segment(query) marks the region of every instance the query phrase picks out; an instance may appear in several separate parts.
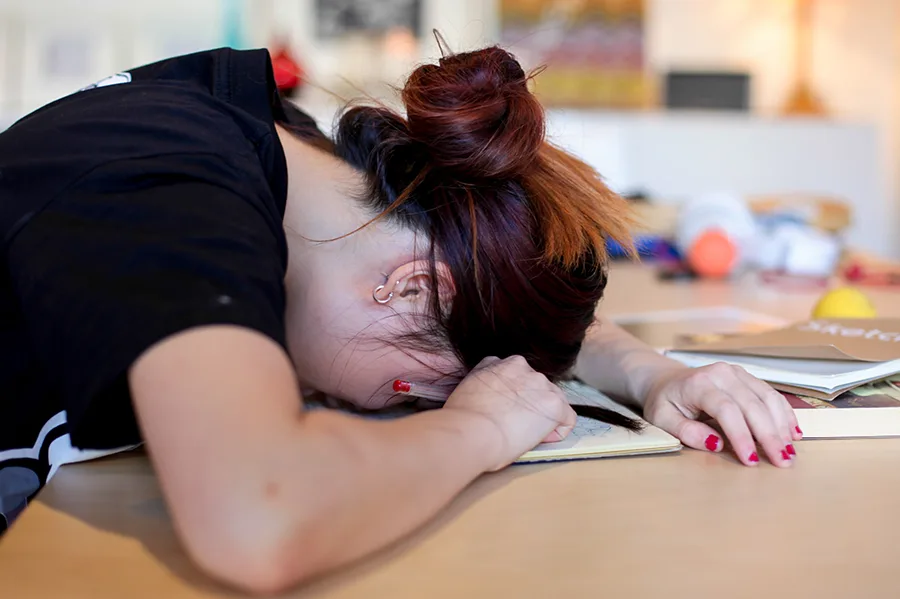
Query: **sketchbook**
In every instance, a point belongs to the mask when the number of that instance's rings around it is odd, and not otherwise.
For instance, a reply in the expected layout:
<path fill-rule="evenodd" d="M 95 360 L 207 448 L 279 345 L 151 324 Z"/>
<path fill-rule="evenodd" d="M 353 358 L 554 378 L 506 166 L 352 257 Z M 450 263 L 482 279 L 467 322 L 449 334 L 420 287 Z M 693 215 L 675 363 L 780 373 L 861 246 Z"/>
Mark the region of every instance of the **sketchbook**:
<path fill-rule="evenodd" d="M 714 306 L 710 307 L 657 311 L 617 315 L 611 318 L 616 324 L 634 336 L 661 353 L 687 343 L 683 341 L 687 338 L 694 343 L 703 342 L 726 335 L 757 333 L 785 326 L 788 322 L 768 315 L 730 306 Z"/>
<path fill-rule="evenodd" d="M 884 319 L 818 320 L 795 324 L 781 329 L 748 335 L 736 335 L 708 343 L 690 345 L 667 352 L 669 356 L 689 366 L 698 367 L 718 362 L 725 362 L 741 366 L 751 374 L 786 391 L 801 391 L 807 389 L 820 398 L 831 399 L 841 392 L 900 372 L 900 321 Z"/>
<path fill-rule="evenodd" d="M 789 358 L 771 358 L 751 356 L 738 356 L 723 354 L 690 354 L 672 352 L 669 356 L 690 367 L 702 367 L 718 362 L 724 362 L 742 367 L 749 373 L 759 379 L 775 384 L 780 384 L 798 389 L 810 389 L 830 396 L 885 377 L 900 372 L 900 360 L 874 364 L 846 360 L 842 361 L 808 360 Z"/>
<path fill-rule="evenodd" d="M 560 442 L 541 444 L 518 459 L 516 463 L 526 463 L 643 455 L 676 452 L 683 448 L 679 440 L 661 429 L 647 423 L 636 414 L 593 388 L 580 382 L 566 382 L 562 386 L 571 404 L 589 404 L 596 405 L 617 411 L 645 423 L 641 432 L 635 432 L 579 416 L 575 427 L 568 437 Z"/>

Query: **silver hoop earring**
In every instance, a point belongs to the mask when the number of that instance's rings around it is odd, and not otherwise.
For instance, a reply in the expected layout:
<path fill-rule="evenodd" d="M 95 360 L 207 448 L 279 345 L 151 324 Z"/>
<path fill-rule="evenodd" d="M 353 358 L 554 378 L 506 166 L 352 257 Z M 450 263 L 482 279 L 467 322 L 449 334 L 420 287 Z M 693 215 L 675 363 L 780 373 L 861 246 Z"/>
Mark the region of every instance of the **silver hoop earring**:
<path fill-rule="evenodd" d="M 378 294 L 385 289 L 385 285 L 380 285 L 374 289 L 373 294 L 373 299 L 379 304 L 383 305 L 387 304 L 392 300 L 393 296 L 393 291 L 390 292 L 386 299 L 379 299 Z"/>

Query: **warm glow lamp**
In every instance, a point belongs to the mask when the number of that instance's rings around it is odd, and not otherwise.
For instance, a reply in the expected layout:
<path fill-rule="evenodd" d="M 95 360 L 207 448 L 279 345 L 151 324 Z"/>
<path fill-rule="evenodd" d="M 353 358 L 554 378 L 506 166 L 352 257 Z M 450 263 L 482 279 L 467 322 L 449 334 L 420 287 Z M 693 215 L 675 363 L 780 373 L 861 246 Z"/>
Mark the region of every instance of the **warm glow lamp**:
<path fill-rule="evenodd" d="M 794 61 L 794 81 L 790 95 L 784 107 L 783 112 L 788 115 L 807 115 L 820 116 L 826 114 L 826 109 L 811 86 L 811 74 L 812 50 L 811 43 L 812 15 L 814 0 L 792 0 L 795 4 Z"/>

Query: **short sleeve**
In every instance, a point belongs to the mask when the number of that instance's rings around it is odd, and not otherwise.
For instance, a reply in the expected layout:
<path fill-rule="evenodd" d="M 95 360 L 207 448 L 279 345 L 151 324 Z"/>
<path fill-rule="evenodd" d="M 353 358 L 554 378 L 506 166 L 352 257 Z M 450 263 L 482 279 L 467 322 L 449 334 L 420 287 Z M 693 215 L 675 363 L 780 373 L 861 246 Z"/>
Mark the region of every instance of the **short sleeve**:
<path fill-rule="evenodd" d="M 260 332 L 284 347 L 284 280 L 286 253 L 279 215 L 260 197 L 249 197 L 206 182 L 149 179 L 126 192 L 99 191 L 87 185 L 64 194 L 28 221 L 9 246 L 9 271 L 26 323 L 31 347 L 66 408 L 73 445 L 88 449 L 105 449 L 135 442 L 138 436 L 127 384 L 127 370 L 143 352 L 162 339 L 194 327 L 219 324 L 245 327 Z"/>

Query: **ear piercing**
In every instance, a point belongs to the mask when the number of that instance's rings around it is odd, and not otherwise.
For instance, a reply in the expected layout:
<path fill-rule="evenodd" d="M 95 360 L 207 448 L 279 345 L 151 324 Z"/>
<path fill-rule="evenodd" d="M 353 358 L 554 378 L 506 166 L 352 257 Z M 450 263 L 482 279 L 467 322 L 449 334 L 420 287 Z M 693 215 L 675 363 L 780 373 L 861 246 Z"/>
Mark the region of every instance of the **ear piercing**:
<path fill-rule="evenodd" d="M 385 299 L 379 299 L 379 294 L 384 290 L 389 279 L 389 275 L 385 273 L 382 273 L 386 281 L 386 283 L 378 286 L 375 288 L 372 295 L 374 300 L 379 304 L 384 305 L 389 303 L 393 299 L 394 295 L 393 289 Z M 400 282 L 399 280 L 395 282 L 394 288 L 398 286 Z"/>
<path fill-rule="evenodd" d="M 394 294 L 392 290 L 385 299 L 379 299 L 378 294 L 385 289 L 385 285 L 379 285 L 374 289 L 373 294 L 373 299 L 379 304 L 383 305 L 388 304 L 392 299 Z"/>

